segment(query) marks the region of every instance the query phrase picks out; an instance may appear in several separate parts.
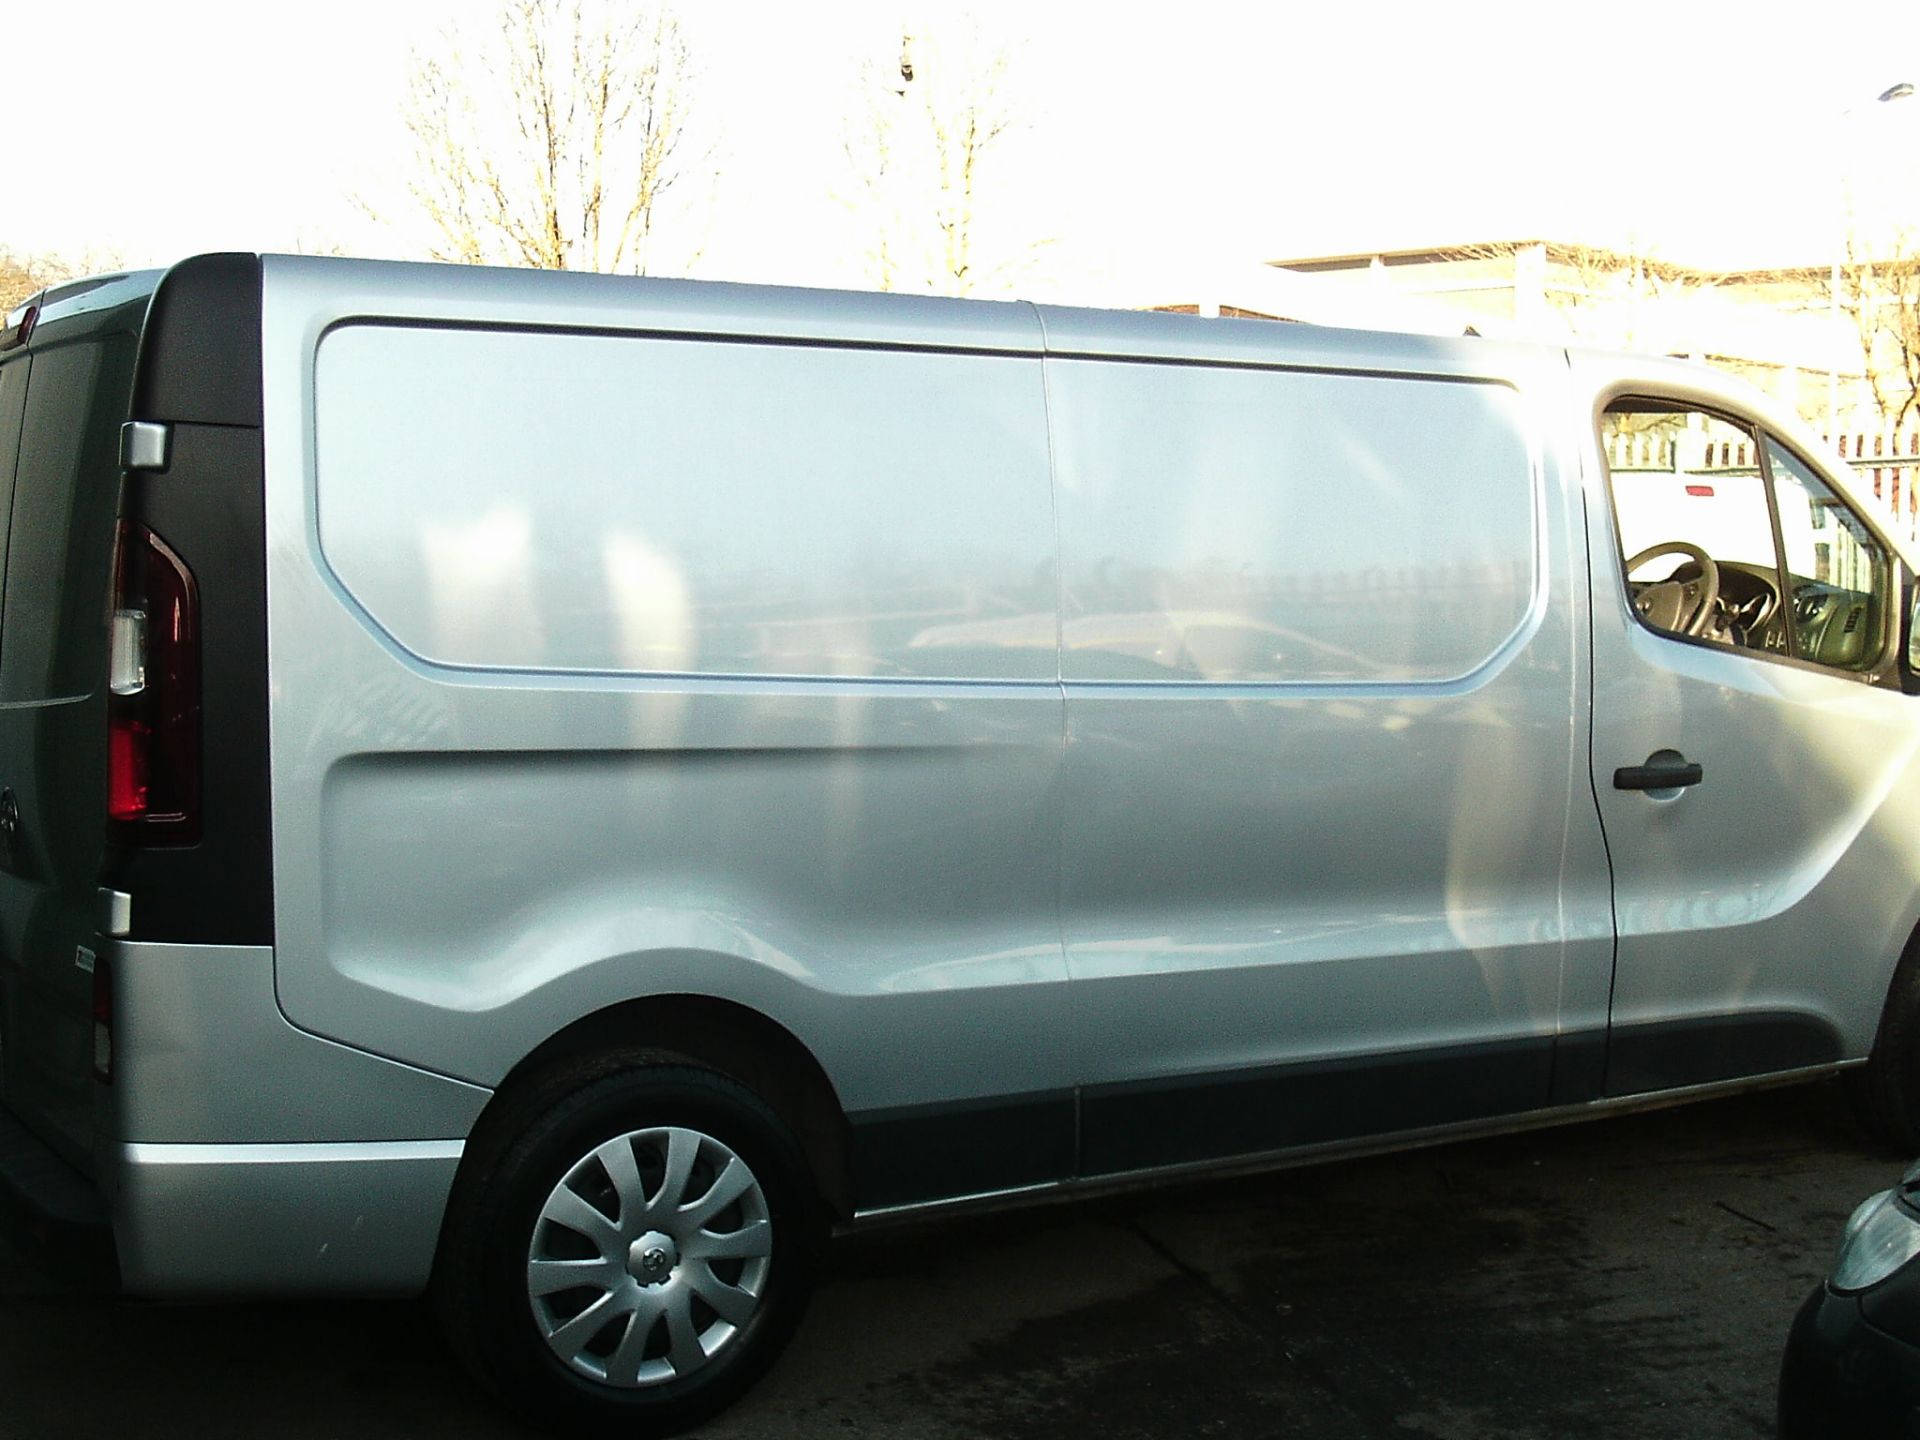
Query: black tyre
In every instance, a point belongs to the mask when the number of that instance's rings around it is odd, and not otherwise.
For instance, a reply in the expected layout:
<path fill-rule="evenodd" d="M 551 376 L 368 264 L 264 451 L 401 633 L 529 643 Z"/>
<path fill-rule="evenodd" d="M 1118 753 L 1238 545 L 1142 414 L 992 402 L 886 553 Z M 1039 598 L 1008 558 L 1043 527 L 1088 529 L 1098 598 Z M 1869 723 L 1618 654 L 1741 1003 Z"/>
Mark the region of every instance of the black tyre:
<path fill-rule="evenodd" d="M 478 1375 L 530 1423 L 561 1433 L 631 1437 L 672 1434 L 714 1414 L 745 1392 L 774 1360 L 797 1326 L 812 1284 L 824 1228 L 803 1155 L 776 1114 L 751 1091 L 722 1075 L 683 1064 L 652 1064 L 630 1057 L 594 1062 L 533 1087 L 489 1121 L 450 1207 L 434 1289 L 450 1338 Z"/>
<path fill-rule="evenodd" d="M 1844 1079 L 1851 1105 L 1873 1137 L 1910 1156 L 1920 1153 L 1920 948 L 1911 944 L 1895 970 L 1868 1065 L 1848 1072 Z"/>

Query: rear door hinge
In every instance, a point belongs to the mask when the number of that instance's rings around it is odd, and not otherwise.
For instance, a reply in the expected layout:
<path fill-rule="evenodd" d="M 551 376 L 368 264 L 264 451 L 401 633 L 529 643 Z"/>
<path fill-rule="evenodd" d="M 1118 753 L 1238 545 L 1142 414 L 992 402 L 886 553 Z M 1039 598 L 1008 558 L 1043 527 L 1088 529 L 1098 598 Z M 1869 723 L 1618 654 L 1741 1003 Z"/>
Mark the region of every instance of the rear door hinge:
<path fill-rule="evenodd" d="M 114 937 L 123 937 L 129 934 L 131 929 L 131 895 L 105 886 L 98 890 L 98 924 L 102 934 Z"/>
<path fill-rule="evenodd" d="M 156 422 L 128 421 L 120 429 L 120 465 L 123 470 L 164 471 L 168 466 L 170 451 L 170 426 Z"/>

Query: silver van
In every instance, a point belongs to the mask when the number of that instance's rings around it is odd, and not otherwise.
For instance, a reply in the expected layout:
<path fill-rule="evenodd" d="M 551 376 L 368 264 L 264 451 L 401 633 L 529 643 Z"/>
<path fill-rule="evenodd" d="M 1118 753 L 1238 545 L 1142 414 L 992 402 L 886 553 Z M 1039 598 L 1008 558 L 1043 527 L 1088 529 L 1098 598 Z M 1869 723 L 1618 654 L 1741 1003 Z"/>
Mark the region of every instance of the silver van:
<path fill-rule="evenodd" d="M 1426 1141 L 1845 1069 L 1888 1132 L 1920 1147 L 1920 684 L 1909 660 L 1914 567 L 1795 423 L 1731 380 L 1669 362 L 1195 317 L 302 258 L 221 255 L 46 291 L 0 337 L 0 1180 L 30 1216 L 110 1230 L 122 1286 L 137 1296 L 435 1293 L 459 1350 L 515 1407 L 551 1426 L 664 1432 L 711 1414 L 763 1372 L 797 1322 L 827 1233 L 867 1218 Z"/>

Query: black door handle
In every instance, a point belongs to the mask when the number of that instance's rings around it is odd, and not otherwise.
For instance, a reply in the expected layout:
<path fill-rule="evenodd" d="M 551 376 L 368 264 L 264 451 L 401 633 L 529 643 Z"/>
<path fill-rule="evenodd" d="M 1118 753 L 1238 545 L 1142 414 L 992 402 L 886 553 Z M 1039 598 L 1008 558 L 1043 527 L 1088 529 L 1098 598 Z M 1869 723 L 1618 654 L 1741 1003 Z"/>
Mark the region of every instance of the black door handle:
<path fill-rule="evenodd" d="M 1688 762 L 1676 755 L 1671 758 L 1651 757 L 1646 765 L 1619 767 L 1614 773 L 1613 787 L 1623 790 L 1654 790 L 1687 787 L 1703 781 L 1703 768 L 1699 763 Z"/>

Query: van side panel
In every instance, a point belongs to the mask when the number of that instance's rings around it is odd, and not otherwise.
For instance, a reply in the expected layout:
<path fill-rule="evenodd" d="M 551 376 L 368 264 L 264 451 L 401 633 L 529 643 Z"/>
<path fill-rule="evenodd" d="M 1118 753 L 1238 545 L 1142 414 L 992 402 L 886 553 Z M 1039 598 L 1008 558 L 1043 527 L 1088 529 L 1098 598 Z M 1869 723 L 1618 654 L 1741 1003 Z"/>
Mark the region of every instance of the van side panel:
<path fill-rule="evenodd" d="M 1056 906 L 1062 702 L 1054 668 L 1053 537 L 1037 327 L 1022 309 L 660 284 L 296 261 L 266 261 L 266 401 L 278 997 L 296 1026 L 478 1084 L 494 1085 L 535 1046 L 580 1016 L 649 994 L 714 995 L 772 1017 L 818 1057 L 846 1110 L 1038 1095 L 1068 1107 L 1075 1068 Z"/>

